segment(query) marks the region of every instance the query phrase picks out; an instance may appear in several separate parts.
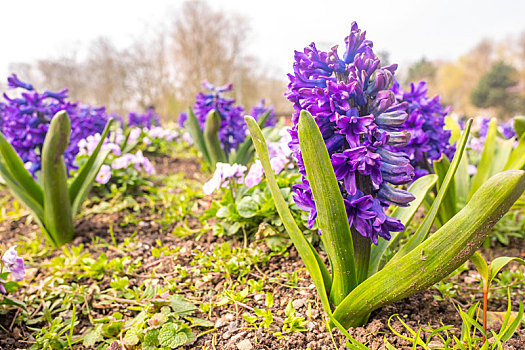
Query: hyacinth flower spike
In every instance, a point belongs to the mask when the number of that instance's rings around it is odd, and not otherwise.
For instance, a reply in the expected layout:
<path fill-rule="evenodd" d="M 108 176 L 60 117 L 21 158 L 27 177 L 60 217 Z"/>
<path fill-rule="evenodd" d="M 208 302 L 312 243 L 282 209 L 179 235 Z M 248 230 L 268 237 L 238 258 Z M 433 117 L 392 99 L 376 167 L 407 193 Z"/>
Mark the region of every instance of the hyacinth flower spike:
<path fill-rule="evenodd" d="M 332 322 L 348 336 L 345 328 L 364 324 L 372 310 L 422 290 L 446 276 L 466 260 L 479 246 L 489 230 L 525 189 L 525 171 L 511 171 L 497 175 L 483 185 L 465 208 L 428 239 L 428 235 L 463 154 L 471 123 L 467 127 L 458 144 L 458 149 L 426 218 L 413 237 L 403 246 L 393 262 L 382 263 L 388 242 L 395 242 L 436 182 L 435 174 L 420 178 L 406 191 L 397 186 L 412 182 L 413 170 L 406 154 L 388 148 L 404 146 L 411 136 L 401 127 L 406 117 L 406 104 L 397 102 L 391 88 L 395 66 L 381 67 L 372 50 L 372 45 L 354 23 L 346 40 L 346 53 L 340 59 L 335 46 L 330 53 L 318 51 L 314 44 L 295 54 L 294 70 L 286 96 L 294 105 L 293 125 L 290 131 L 292 139 L 289 145 L 295 152 L 303 182 L 294 188 L 298 205 L 309 212 L 309 225 L 317 223 L 330 266 L 329 270 L 294 222 L 273 175 L 264 138 L 255 120 L 249 116 L 245 117 L 277 208 L 286 229 L 312 277 L 325 310 Z"/>
<path fill-rule="evenodd" d="M 71 125 L 69 117 L 66 111 L 59 111 L 52 119 L 44 143 L 42 154 L 42 186 L 38 183 L 24 166 L 24 163 L 2 133 L 0 133 L 0 174 L 5 181 L 8 188 L 16 198 L 26 205 L 36 221 L 53 246 L 58 247 L 71 241 L 74 235 L 74 218 L 80 209 L 83 202 L 110 150 L 101 151 L 101 146 L 108 134 L 113 119 L 108 120 L 100 141 L 92 154 L 69 184 L 68 180 L 66 166 L 63 155 L 69 144 Z"/>

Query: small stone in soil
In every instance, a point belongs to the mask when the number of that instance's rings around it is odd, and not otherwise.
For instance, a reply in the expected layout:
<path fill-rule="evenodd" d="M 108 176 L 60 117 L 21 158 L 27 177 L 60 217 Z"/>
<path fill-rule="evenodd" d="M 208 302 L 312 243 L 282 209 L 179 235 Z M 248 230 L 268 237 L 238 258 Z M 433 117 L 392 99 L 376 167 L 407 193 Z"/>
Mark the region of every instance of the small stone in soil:
<path fill-rule="evenodd" d="M 237 348 L 240 350 L 252 350 L 253 348 L 252 344 L 251 344 L 250 340 L 246 339 L 245 339 L 237 344 Z"/>

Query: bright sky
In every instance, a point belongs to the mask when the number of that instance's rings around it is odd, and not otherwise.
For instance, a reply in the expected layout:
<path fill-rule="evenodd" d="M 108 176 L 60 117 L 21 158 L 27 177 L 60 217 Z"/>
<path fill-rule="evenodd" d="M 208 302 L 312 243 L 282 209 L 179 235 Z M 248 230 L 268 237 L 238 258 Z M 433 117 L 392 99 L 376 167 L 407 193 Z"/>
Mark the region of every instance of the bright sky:
<path fill-rule="evenodd" d="M 502 39 L 510 35 L 516 35 L 525 30 L 525 1 L 515 0 L 446 0 L 440 1 L 410 0 L 304 0 L 300 1 L 272 0 L 259 1 L 249 0 L 210 0 L 211 6 L 230 12 L 236 12 L 247 17 L 251 26 L 249 52 L 259 57 L 264 63 L 275 67 L 277 73 L 283 74 L 291 70 L 294 50 L 301 50 L 312 41 L 325 49 L 334 44 L 342 45 L 350 24 L 354 20 L 367 31 L 367 38 L 373 41 L 375 49 L 388 51 L 392 62 L 407 64 L 424 56 L 430 59 L 455 59 L 465 53 L 483 38 Z M 0 5 L 0 81 L 4 81 L 9 73 L 8 64 L 14 62 L 28 62 L 69 52 L 73 48 L 83 48 L 94 38 L 103 35 L 112 39 L 120 46 L 124 47 L 150 27 L 166 25 L 180 7 L 182 0 L 92 0 L 88 1 L 54 0 L 4 0 Z"/>

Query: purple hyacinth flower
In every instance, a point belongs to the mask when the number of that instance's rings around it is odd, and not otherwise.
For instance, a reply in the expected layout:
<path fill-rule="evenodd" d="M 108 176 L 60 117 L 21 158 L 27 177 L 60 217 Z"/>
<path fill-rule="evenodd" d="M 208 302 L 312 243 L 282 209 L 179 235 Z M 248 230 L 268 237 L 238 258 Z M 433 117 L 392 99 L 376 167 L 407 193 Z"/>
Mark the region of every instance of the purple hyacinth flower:
<path fill-rule="evenodd" d="M 289 131 L 291 138 L 289 146 L 294 153 L 303 182 L 293 188 L 300 208 L 309 212 L 309 226 L 313 225 L 317 213 L 304 166 L 297 132 L 300 112 L 306 110 L 312 115 L 318 126 L 324 141 L 347 208 L 349 224 L 361 234 L 370 238 L 372 242 L 377 244 L 379 236 L 389 240 L 391 231 L 403 229 L 401 223 L 389 217 L 384 210 L 390 204 L 406 205 L 413 196 L 404 190 L 391 188 L 388 184 L 401 185 L 409 183 L 414 175 L 409 156 L 402 152 L 388 151 L 387 147 L 407 145 L 411 135 L 402 129 L 409 116 L 406 111 L 409 103 L 397 101 L 395 92 L 391 90 L 397 65 L 381 66 L 380 61 L 372 50 L 372 44 L 354 22 L 351 26 L 350 34 L 345 40 L 345 52 L 341 59 L 336 45 L 328 52 L 319 51 L 313 43 L 300 52 L 296 51 L 294 56 L 293 73 L 288 75 L 290 81 L 285 97 L 293 103 L 292 126 Z"/>
<path fill-rule="evenodd" d="M 362 191 L 358 191 L 353 195 L 349 195 L 344 199 L 344 203 L 350 227 L 354 226 L 355 228 L 362 236 L 371 238 L 372 233 L 372 229 L 367 220 L 371 219 L 376 217 L 376 213 L 370 210 L 373 204 L 373 197 L 370 195 L 363 195 Z"/>
<path fill-rule="evenodd" d="M 2 258 L 2 263 L 3 261 L 5 267 L 11 272 L 11 274 L 16 281 L 20 281 L 24 278 L 25 274 L 25 270 L 23 258 L 19 257 L 16 251 L 16 246 L 12 246 L 5 252 Z"/>
<path fill-rule="evenodd" d="M 305 180 L 303 180 L 303 183 L 299 184 L 293 185 L 293 189 L 295 193 L 293 197 L 296 204 L 300 209 L 309 213 L 307 224 L 308 228 L 312 228 L 315 222 L 317 216 L 317 212 L 315 204 L 309 183 Z"/>
<path fill-rule="evenodd" d="M 431 97 L 427 97 L 428 90 L 426 86 L 426 82 L 422 81 L 416 84 L 411 83 L 409 91 L 403 91 L 396 81 L 392 87 L 392 90 L 395 94 L 398 101 L 402 103 L 404 107 L 403 111 L 407 113 L 408 117 L 402 127 L 411 134 L 411 138 L 406 143 L 405 140 L 399 139 L 400 143 L 391 142 L 391 150 L 398 151 L 402 151 L 408 154 L 416 173 L 414 180 L 418 178 L 423 174 L 428 174 L 427 169 L 432 167 L 431 161 L 440 159 L 444 153 L 451 160 L 455 152 L 455 147 L 449 143 L 451 132 L 450 130 L 445 130 L 445 118 L 450 111 L 450 107 L 444 107 L 440 102 L 440 96 Z"/>
<path fill-rule="evenodd" d="M 3 133 L 8 141 L 14 148 L 22 160 L 27 166 L 34 177 L 41 167 L 40 155 L 42 151 L 43 143 L 53 116 L 59 111 L 65 110 L 70 117 L 71 125 L 70 143 L 63 155 L 68 172 L 77 168 L 75 160 L 79 150 L 77 144 L 82 139 L 94 134 L 102 132 L 108 119 L 105 108 L 96 108 L 81 105 L 67 101 L 67 89 L 57 92 L 46 91 L 42 94 L 34 90 L 33 86 L 19 81 L 15 74 L 8 79 L 10 86 L 25 89 L 25 92 L 21 93 L 20 97 L 12 98 L 4 94 L 5 103 L 2 103 L 2 111 L 0 121 Z"/>

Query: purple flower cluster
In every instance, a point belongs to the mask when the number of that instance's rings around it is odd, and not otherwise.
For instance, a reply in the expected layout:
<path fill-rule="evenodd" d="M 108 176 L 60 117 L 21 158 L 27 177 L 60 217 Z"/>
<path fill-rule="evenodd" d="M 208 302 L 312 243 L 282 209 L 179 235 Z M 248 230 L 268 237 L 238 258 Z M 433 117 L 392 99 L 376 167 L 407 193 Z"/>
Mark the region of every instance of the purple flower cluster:
<path fill-rule="evenodd" d="M 210 93 L 199 93 L 196 97 L 196 102 L 194 106 L 194 111 L 202 130 L 204 130 L 208 113 L 213 109 L 217 110 L 220 115 L 222 121 L 219 133 L 219 139 L 227 155 L 231 150 L 235 149 L 245 140 L 246 134 L 246 125 L 243 118 L 244 112 L 244 108 L 240 106 L 236 106 L 234 99 L 224 97 L 222 94 L 232 90 L 233 86 L 231 83 L 220 87 L 216 87 L 208 82 L 204 82 L 203 85 Z"/>
<path fill-rule="evenodd" d="M 8 80 L 8 86 L 13 89 L 17 88 L 21 90 L 19 97 L 11 98 L 4 93 L 5 102 L 0 109 L 1 128 L 2 132 L 21 158 L 30 172 L 34 175 L 40 170 L 41 166 L 40 156 L 47 131 L 52 117 L 59 111 L 64 110 L 68 112 L 71 122 L 71 130 L 70 143 L 64 154 L 67 169 L 72 170 L 77 168 L 74 164 L 75 158 L 78 153 L 77 142 L 89 135 L 102 132 L 108 119 L 104 107 L 96 108 L 81 105 L 67 101 L 67 89 L 57 92 L 45 91 L 39 94 L 32 85 L 20 81 L 14 73 Z"/>
<path fill-rule="evenodd" d="M 153 108 L 148 108 L 144 114 L 141 114 L 134 112 L 129 113 L 128 120 L 128 126 L 134 126 L 150 128 L 153 126 L 160 126 L 160 118 L 155 112 Z"/>
<path fill-rule="evenodd" d="M 444 130 L 445 122 L 445 117 L 450 111 L 450 107 L 444 107 L 440 102 L 440 96 L 436 96 L 432 98 L 427 97 L 428 88 L 427 90 L 426 82 L 422 81 L 417 84 L 411 83 L 410 91 L 403 91 L 396 80 L 393 85 L 392 90 L 396 95 L 398 102 L 406 102 L 408 106 L 406 111 L 409 116 L 402 127 L 412 135 L 407 145 L 400 147 L 393 147 L 392 150 L 405 152 L 409 156 L 411 163 L 415 169 L 416 179 L 429 173 L 433 160 L 438 160 L 444 153 L 449 159 L 453 158 L 455 151 L 455 145 L 450 145 L 449 141 L 451 134 L 451 130 Z"/>
<path fill-rule="evenodd" d="M 506 139 L 510 139 L 514 137 L 516 137 L 516 133 L 514 129 L 514 121 L 513 119 L 509 121 L 504 123 L 500 123 L 499 129 L 501 133 Z M 478 133 L 480 138 L 485 139 L 487 135 L 489 127 L 490 122 L 490 118 L 482 118 L 480 125 L 479 131 Z"/>
<path fill-rule="evenodd" d="M 276 122 L 276 118 L 274 108 L 273 106 L 266 107 L 265 104 L 265 99 L 263 98 L 258 104 L 253 107 L 250 113 L 250 114 L 254 119 L 258 121 L 260 117 L 262 117 L 266 112 L 270 111 L 270 113 L 265 125 L 267 127 L 275 126 Z"/>
<path fill-rule="evenodd" d="M 298 124 L 300 112 L 306 110 L 311 113 L 318 125 L 331 158 L 336 177 L 339 181 L 350 226 L 377 245 L 379 236 L 390 240 L 390 232 L 399 232 L 405 228 L 400 221 L 387 215 L 384 210 L 391 204 L 406 206 L 414 198 L 410 193 L 390 185 L 400 185 L 412 182 L 413 170 L 407 153 L 391 151 L 390 147 L 407 145 L 411 135 L 401 128 L 407 118 L 407 102 L 398 103 L 394 93 L 391 89 L 397 65 L 380 67 L 380 61 L 373 52 L 371 41 L 366 40 L 365 35 L 354 22 L 349 36 L 345 40 L 346 49 L 341 59 L 335 46 L 328 52 L 319 51 L 313 43 L 301 52 L 295 52 L 294 74 L 288 74 L 290 81 L 285 95 L 294 105 L 293 125 L 290 131 L 292 140 L 289 144 L 297 159 L 299 170 L 303 177 L 302 183 L 294 186 L 296 204 L 302 209 L 310 213 L 308 223 L 309 227 L 313 226 L 317 213 L 310 186 L 307 179 L 298 139 Z"/>

